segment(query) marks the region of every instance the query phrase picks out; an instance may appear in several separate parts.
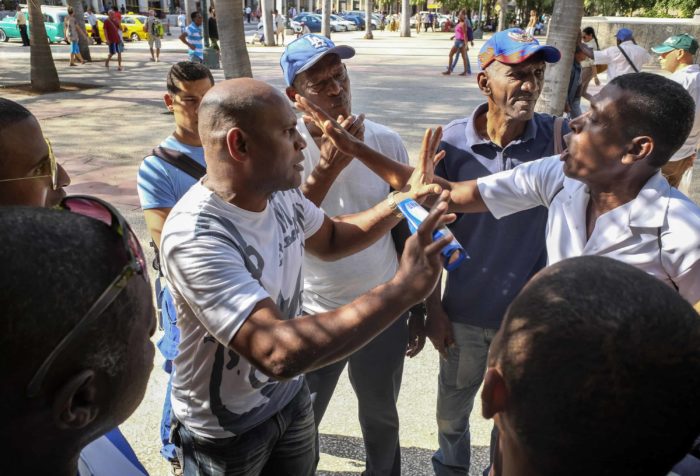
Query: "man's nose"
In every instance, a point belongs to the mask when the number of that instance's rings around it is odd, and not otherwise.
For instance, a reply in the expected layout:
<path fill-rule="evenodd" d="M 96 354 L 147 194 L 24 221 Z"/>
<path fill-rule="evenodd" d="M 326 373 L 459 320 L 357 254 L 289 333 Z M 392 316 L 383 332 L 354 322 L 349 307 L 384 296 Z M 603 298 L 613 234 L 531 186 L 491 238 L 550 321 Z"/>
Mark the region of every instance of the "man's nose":
<path fill-rule="evenodd" d="M 57 164 L 57 178 L 58 188 L 62 188 L 66 187 L 70 185 L 71 181 L 70 177 L 67 172 L 61 164 Z"/>

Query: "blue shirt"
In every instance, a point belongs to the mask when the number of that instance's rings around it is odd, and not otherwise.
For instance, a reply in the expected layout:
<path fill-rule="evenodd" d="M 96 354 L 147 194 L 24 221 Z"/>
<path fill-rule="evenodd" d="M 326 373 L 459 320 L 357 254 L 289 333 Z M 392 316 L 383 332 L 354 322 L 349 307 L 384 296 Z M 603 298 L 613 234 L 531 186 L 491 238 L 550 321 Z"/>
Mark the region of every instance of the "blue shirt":
<path fill-rule="evenodd" d="M 185 30 L 187 41 L 195 46 L 194 50 L 188 48 L 188 54 L 191 56 L 195 56 L 202 60 L 204 59 L 203 50 L 203 35 L 201 26 L 198 27 L 193 21 L 185 28 Z"/>
<path fill-rule="evenodd" d="M 185 172 L 154 156 L 148 156 L 143 161 L 138 171 L 137 186 L 141 205 L 144 210 L 155 208 L 172 208 L 183 195 L 189 190 L 196 180 Z M 203 166 L 205 165 L 203 148 L 180 143 L 173 136 L 169 136 L 159 146 L 176 150 L 185 154 Z"/>
<path fill-rule="evenodd" d="M 117 427 L 110 432 L 87 445 L 81 452 L 78 464 L 78 476 L 148 476 L 148 472 L 142 465 L 126 439 Z"/>
<path fill-rule="evenodd" d="M 492 329 L 499 327 L 507 307 L 532 275 L 546 264 L 545 233 L 547 210 L 542 206 L 497 220 L 489 213 L 460 215 L 450 228 L 471 258 L 448 274 L 443 306 L 451 321 Z M 515 167 L 522 163 L 553 155 L 553 130 L 554 116 L 535 113 L 533 119 L 529 121 L 522 136 L 503 148 L 479 136 L 474 125 L 474 119 L 487 110 L 487 104 L 481 104 L 470 117 L 453 121 L 445 127 L 439 149 L 447 152 L 444 158 L 436 167 L 436 174 L 453 182 L 471 180 Z M 565 124 L 563 134 L 570 129 Z"/>

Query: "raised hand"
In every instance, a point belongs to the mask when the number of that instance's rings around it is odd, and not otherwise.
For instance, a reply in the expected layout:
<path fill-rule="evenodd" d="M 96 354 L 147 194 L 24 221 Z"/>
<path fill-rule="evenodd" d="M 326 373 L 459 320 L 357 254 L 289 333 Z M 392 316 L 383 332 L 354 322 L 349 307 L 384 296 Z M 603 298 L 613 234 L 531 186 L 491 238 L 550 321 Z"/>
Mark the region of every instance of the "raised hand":
<path fill-rule="evenodd" d="M 407 198 L 411 198 L 421 203 L 431 195 L 436 195 L 440 193 L 442 189 L 438 184 L 433 183 L 434 179 L 434 167 L 445 155 L 445 151 L 436 152 L 442 136 L 442 130 L 439 126 L 434 132 L 430 129 L 427 129 L 424 136 L 419 157 L 415 167 L 406 185 L 401 191 L 400 197 L 396 197 L 397 201 Z"/>
<path fill-rule="evenodd" d="M 320 153 L 320 158 L 319 167 L 325 170 L 332 168 L 341 170 L 349 164 L 352 160 L 353 156 L 345 153 L 336 147 L 332 140 L 325 135 L 321 138 Z M 345 118 L 341 116 L 338 117 L 337 121 L 341 127 L 358 140 L 364 141 L 364 115 L 358 117 L 352 116 Z"/>
<path fill-rule="evenodd" d="M 420 226 L 415 234 L 407 239 L 398 270 L 393 280 L 397 284 L 403 287 L 405 291 L 418 302 L 425 299 L 433 290 L 441 274 L 442 268 L 442 262 L 440 252 L 452 239 L 452 235 L 448 232 L 444 237 L 434 241 L 433 234 L 437 228 L 455 220 L 455 214 L 446 214 L 449 192 L 443 191 L 427 217 Z"/>
<path fill-rule="evenodd" d="M 332 144 L 342 152 L 352 157 L 357 155 L 358 146 L 362 145 L 363 140 L 359 139 L 323 110 L 311 101 L 297 94 L 295 97 L 295 106 L 305 113 L 304 119 L 313 123 L 323 132 L 324 136 L 330 140 Z M 362 114 L 357 118 L 364 122 L 364 115 Z"/>

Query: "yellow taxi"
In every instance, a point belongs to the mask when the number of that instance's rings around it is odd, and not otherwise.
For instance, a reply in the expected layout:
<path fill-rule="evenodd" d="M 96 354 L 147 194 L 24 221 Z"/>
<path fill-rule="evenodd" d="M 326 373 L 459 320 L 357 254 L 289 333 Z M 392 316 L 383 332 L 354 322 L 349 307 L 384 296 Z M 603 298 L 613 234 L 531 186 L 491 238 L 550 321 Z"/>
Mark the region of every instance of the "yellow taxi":
<path fill-rule="evenodd" d="M 121 28 L 123 33 L 123 39 L 126 41 L 138 41 L 147 39 L 147 34 L 144 30 L 144 25 L 146 21 L 147 17 L 142 15 L 127 14 L 122 16 Z M 106 15 L 96 15 L 97 19 L 97 24 L 99 35 L 103 42 L 105 41 L 103 22 L 108 18 Z M 86 21 L 86 31 L 89 38 L 92 34 L 92 27 Z"/>

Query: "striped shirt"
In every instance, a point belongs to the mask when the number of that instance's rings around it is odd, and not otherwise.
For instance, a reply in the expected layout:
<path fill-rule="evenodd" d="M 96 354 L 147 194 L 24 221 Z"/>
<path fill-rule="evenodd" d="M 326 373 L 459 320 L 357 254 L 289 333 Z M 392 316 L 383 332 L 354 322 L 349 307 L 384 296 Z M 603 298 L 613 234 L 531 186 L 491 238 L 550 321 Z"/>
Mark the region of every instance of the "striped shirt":
<path fill-rule="evenodd" d="M 203 39 L 202 28 L 197 26 L 193 21 L 185 29 L 186 36 L 188 43 L 189 43 L 195 46 L 195 50 L 189 49 L 188 54 L 191 56 L 195 56 L 201 60 L 204 58 L 203 51 Z"/>

